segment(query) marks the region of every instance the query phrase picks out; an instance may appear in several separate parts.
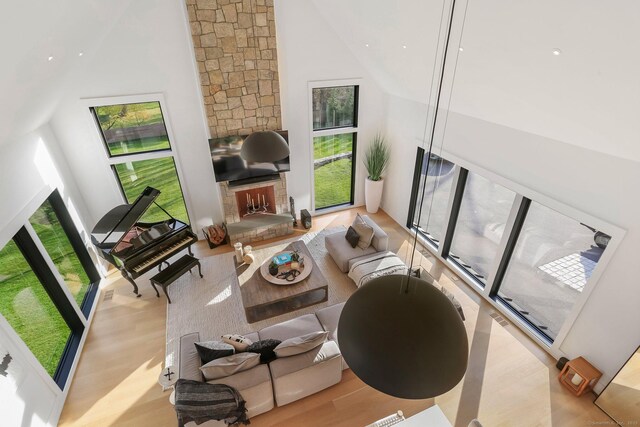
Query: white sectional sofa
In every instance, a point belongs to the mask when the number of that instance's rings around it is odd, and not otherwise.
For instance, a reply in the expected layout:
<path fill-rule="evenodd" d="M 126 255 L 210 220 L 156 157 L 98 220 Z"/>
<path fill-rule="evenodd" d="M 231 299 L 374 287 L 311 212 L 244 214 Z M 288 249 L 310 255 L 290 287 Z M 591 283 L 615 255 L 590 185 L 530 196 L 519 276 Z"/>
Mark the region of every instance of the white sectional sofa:
<path fill-rule="evenodd" d="M 245 399 L 249 418 L 271 410 L 275 405 L 282 406 L 320 391 L 340 382 L 342 375 L 342 370 L 348 368 L 343 362 L 337 341 L 337 326 L 344 302 L 320 310 L 314 314 L 304 315 L 263 329 L 245 336 L 253 341 L 268 339 L 284 340 L 319 331 L 328 331 L 328 338 L 323 344 L 307 352 L 293 356 L 278 358 L 266 364 L 262 364 L 230 376 L 208 382 L 225 384 L 236 388 Z M 199 341 L 199 332 L 181 336 L 180 343 L 179 377 L 185 379 L 205 381 L 200 369 L 201 361 L 194 344 Z M 222 421 L 209 421 L 201 426 L 224 426 Z"/>

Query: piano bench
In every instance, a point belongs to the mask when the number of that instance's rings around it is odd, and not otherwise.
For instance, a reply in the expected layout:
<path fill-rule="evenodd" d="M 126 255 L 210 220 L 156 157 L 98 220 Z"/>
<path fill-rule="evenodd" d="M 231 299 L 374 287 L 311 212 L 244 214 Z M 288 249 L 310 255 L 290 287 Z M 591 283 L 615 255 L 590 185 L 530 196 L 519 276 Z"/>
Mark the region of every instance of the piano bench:
<path fill-rule="evenodd" d="M 160 296 L 156 285 L 161 286 L 170 304 L 171 302 L 167 292 L 167 287 L 176 280 L 188 271 L 189 271 L 197 265 L 200 277 L 202 277 L 200 261 L 196 258 L 190 255 L 185 255 L 172 264 L 152 277 L 150 281 L 158 297 Z"/>

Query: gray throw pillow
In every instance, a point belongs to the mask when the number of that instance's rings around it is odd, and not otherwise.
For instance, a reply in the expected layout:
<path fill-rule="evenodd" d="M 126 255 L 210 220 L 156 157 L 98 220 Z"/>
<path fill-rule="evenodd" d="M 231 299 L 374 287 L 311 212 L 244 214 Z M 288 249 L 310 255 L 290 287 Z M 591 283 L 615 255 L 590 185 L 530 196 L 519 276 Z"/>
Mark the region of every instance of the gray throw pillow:
<path fill-rule="evenodd" d="M 360 237 L 356 230 L 351 226 L 350 226 L 347 231 L 345 237 L 348 242 L 351 246 L 353 248 L 355 248 L 358 243 L 360 239 Z"/>
<path fill-rule="evenodd" d="M 285 340 L 274 349 L 274 351 L 277 357 L 286 357 L 304 353 L 323 344 L 326 340 L 328 333 L 327 331 L 318 331 Z"/>
<path fill-rule="evenodd" d="M 219 341 L 209 341 L 205 342 L 196 342 L 195 345 L 197 351 L 203 365 L 208 363 L 213 360 L 223 357 L 229 356 L 234 354 L 235 350 L 233 346 L 229 344 Z"/>
<path fill-rule="evenodd" d="M 352 226 L 358 234 L 360 238 L 357 245 L 362 249 L 366 249 L 370 246 L 374 236 L 374 231 L 372 227 L 364 221 L 360 214 L 357 214 Z"/>
<path fill-rule="evenodd" d="M 242 371 L 250 369 L 256 366 L 260 363 L 260 355 L 257 353 L 252 353 L 244 352 L 221 358 L 212 361 L 199 368 L 207 381 L 226 377 Z"/>

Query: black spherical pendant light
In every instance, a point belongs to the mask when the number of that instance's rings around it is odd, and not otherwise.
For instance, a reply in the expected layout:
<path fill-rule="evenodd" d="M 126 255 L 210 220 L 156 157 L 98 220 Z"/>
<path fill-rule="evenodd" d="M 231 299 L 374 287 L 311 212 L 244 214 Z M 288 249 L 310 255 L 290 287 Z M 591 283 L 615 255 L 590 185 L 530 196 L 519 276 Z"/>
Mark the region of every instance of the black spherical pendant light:
<path fill-rule="evenodd" d="M 401 275 L 390 275 L 373 279 L 359 289 L 347 300 L 339 320 L 338 339 L 342 355 L 349 366 L 358 377 L 373 388 L 396 397 L 411 399 L 420 399 L 438 396 L 453 388 L 463 377 L 467 367 L 468 353 L 468 341 L 464 325 L 459 314 L 449 299 L 437 288 L 423 279 Z"/>
<path fill-rule="evenodd" d="M 242 145 L 240 155 L 245 161 L 252 162 L 274 162 L 285 159 L 290 153 L 288 144 L 282 136 L 276 132 L 268 130 L 269 131 L 258 131 L 251 134 L 245 139 Z"/>

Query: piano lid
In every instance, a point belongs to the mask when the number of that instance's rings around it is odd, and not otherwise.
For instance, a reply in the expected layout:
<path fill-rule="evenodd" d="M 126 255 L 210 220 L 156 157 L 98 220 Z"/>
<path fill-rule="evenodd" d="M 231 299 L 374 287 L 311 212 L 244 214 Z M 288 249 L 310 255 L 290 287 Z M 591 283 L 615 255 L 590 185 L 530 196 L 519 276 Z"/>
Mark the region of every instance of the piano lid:
<path fill-rule="evenodd" d="M 96 225 L 92 231 L 92 239 L 97 246 L 103 248 L 110 248 L 117 245 L 142 216 L 159 195 L 160 191 L 151 187 L 146 187 L 143 191 L 133 203 L 117 206 L 107 213 Z"/>

